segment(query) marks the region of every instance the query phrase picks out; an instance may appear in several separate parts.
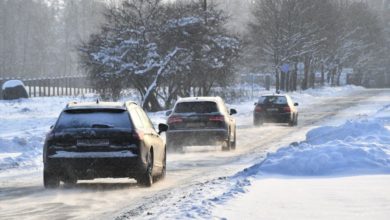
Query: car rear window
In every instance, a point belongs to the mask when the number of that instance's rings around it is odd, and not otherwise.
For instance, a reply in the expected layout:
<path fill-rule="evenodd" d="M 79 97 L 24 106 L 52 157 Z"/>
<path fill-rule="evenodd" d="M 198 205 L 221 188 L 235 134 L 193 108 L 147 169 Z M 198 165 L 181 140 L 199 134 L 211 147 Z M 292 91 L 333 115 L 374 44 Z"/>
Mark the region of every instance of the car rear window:
<path fill-rule="evenodd" d="M 287 104 L 288 102 L 287 103 L 287 98 L 283 96 L 264 96 L 260 98 L 259 103 L 266 104 Z"/>
<path fill-rule="evenodd" d="M 199 101 L 197 102 L 186 102 L 178 103 L 175 108 L 174 112 L 177 113 L 198 113 L 202 114 L 209 113 L 215 113 L 219 112 L 217 105 L 215 102 L 205 101 L 201 102 Z"/>
<path fill-rule="evenodd" d="M 93 110 L 87 109 L 89 110 L 80 110 L 64 111 L 60 116 L 56 125 L 55 130 L 59 130 L 79 128 L 115 128 L 130 129 L 132 128 L 129 116 L 127 111 L 119 110 Z"/>

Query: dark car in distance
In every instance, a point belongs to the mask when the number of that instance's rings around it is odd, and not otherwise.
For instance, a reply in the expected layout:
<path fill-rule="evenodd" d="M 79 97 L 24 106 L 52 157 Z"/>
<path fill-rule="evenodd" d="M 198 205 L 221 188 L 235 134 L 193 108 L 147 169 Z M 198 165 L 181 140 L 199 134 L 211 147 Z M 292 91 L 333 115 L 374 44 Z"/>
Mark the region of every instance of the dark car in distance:
<path fill-rule="evenodd" d="M 290 96 L 279 94 L 274 95 L 265 95 L 260 97 L 257 103 L 255 103 L 254 116 L 253 114 L 254 124 L 256 126 L 262 125 L 264 123 L 287 123 L 291 126 L 296 126 L 298 123 L 298 108 L 297 110 L 298 103 L 293 102 Z"/>
<path fill-rule="evenodd" d="M 166 149 L 164 141 L 160 137 L 160 133 L 168 130 L 168 126 L 164 124 L 159 124 L 159 132 L 155 130 L 146 113 L 134 102 L 119 103 L 115 102 L 99 102 L 94 103 L 69 103 L 62 112 L 55 124 L 47 135 L 44 145 L 43 157 L 44 167 L 43 176 L 45 188 L 58 188 L 61 181 L 67 184 L 76 184 L 78 180 L 90 180 L 96 178 L 135 178 L 140 185 L 151 186 L 154 180 L 165 177 L 166 168 Z"/>
<path fill-rule="evenodd" d="M 172 111 L 168 112 L 169 117 L 168 122 L 169 130 L 166 134 L 168 149 L 175 151 L 182 151 L 184 146 L 199 146 L 218 145 L 222 146 L 222 150 L 236 149 L 236 124 L 235 119 L 231 116 L 238 112 L 234 109 L 228 109 L 221 97 L 190 97 L 188 98 L 182 98 L 177 101 Z"/>

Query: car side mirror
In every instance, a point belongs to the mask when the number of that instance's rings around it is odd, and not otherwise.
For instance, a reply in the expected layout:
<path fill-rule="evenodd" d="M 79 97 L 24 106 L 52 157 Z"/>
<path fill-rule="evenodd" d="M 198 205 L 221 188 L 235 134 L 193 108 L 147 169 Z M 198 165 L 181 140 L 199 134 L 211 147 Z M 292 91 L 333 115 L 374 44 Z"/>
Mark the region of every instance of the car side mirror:
<path fill-rule="evenodd" d="M 258 103 L 256 102 L 254 103 L 255 107 Z"/>
<path fill-rule="evenodd" d="M 54 127 L 54 125 L 52 125 L 51 124 L 50 129 L 53 129 Z"/>
<path fill-rule="evenodd" d="M 238 112 L 234 109 L 230 109 L 230 115 L 238 114 L 236 113 Z"/>
<path fill-rule="evenodd" d="M 172 110 L 169 110 L 165 112 L 165 115 L 168 116 L 172 114 Z"/>
<path fill-rule="evenodd" d="M 299 106 L 299 104 L 298 103 L 294 103 L 294 106 Z"/>
<path fill-rule="evenodd" d="M 168 131 L 168 125 L 166 124 L 160 123 L 158 126 L 159 132 L 157 133 L 162 134 L 160 133 L 164 132 Z"/>

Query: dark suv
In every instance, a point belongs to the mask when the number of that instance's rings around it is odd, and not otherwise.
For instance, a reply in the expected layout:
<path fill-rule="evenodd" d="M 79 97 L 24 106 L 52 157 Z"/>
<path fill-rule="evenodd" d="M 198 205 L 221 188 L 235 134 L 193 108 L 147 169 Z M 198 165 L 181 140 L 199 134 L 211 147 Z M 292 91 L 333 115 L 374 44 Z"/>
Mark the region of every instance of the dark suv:
<path fill-rule="evenodd" d="M 167 143 L 168 149 L 179 151 L 182 151 L 183 146 L 198 145 L 221 145 L 223 150 L 235 149 L 236 145 L 236 125 L 235 120 L 231 115 L 236 114 L 237 113 L 235 109 L 228 110 L 223 100 L 219 97 L 193 97 L 189 98 L 182 98 L 177 101 L 172 112 L 168 112 L 169 117 L 168 120 L 169 131 L 167 133 Z"/>
<path fill-rule="evenodd" d="M 258 102 L 255 103 L 254 116 L 254 125 L 256 126 L 261 125 L 266 122 L 283 123 L 287 123 L 291 126 L 297 125 L 298 121 L 298 111 L 297 109 L 298 103 L 293 103 L 292 99 L 287 95 L 282 95 L 276 94 L 278 95 L 265 95 L 260 97 Z"/>
<path fill-rule="evenodd" d="M 161 132 L 167 131 L 168 126 L 164 124 L 159 124 L 159 132 L 156 132 L 146 113 L 136 104 L 132 102 L 120 103 L 111 102 L 79 103 L 74 102 L 67 105 L 60 115 L 56 123 L 46 137 L 43 154 L 44 169 L 43 174 L 45 188 L 57 188 L 61 181 L 68 184 L 76 184 L 78 180 L 90 180 L 96 178 L 121 178 L 126 177 L 135 178 L 140 185 L 151 186 L 154 179 L 165 177 L 166 167 L 166 145 L 160 137 Z"/>

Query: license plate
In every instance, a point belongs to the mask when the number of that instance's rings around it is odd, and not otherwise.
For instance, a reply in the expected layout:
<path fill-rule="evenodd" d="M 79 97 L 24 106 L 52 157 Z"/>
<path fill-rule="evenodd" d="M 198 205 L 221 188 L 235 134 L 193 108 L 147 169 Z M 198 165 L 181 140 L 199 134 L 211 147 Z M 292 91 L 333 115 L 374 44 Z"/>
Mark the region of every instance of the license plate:
<path fill-rule="evenodd" d="M 86 146 L 84 147 L 94 146 L 98 147 L 101 146 L 108 146 L 109 144 L 109 140 L 105 139 L 81 139 L 77 140 L 77 146 L 82 146 L 80 147 Z"/>
<path fill-rule="evenodd" d="M 278 108 L 268 108 L 267 111 L 270 112 L 277 112 L 278 110 Z"/>
<path fill-rule="evenodd" d="M 188 123 L 187 122 L 186 127 L 191 128 L 195 128 L 204 126 L 203 125 L 203 123 L 197 123 L 191 122 L 193 123 Z"/>

